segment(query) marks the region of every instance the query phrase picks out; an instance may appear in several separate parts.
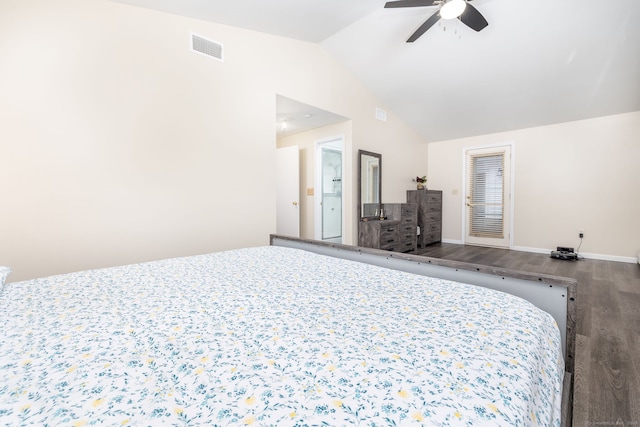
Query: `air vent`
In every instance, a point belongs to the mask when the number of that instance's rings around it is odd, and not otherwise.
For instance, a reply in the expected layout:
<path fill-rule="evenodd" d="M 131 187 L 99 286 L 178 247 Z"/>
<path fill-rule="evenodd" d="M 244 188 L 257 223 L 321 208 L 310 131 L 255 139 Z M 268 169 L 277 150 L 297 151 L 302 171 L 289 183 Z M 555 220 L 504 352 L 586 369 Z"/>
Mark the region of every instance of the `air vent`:
<path fill-rule="evenodd" d="M 223 61 L 223 44 L 202 37 L 192 33 L 191 36 L 191 47 L 192 51 L 199 53 L 218 60 Z"/>

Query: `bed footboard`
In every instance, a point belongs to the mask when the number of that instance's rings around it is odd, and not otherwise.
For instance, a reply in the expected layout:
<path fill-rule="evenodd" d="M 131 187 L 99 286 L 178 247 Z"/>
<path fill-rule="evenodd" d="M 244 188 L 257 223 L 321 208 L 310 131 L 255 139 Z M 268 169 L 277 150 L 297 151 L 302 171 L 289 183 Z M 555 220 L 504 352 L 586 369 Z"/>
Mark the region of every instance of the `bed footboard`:
<path fill-rule="evenodd" d="M 281 246 L 301 249 L 325 255 L 352 260 L 422 275 L 460 282 L 489 288 L 512 294 L 525 299 L 553 316 L 559 327 L 562 339 L 563 353 L 565 360 L 565 371 L 574 374 L 576 320 L 576 305 L 577 281 L 573 279 L 461 262 L 354 246 L 275 235 L 270 235 L 271 246 Z"/>

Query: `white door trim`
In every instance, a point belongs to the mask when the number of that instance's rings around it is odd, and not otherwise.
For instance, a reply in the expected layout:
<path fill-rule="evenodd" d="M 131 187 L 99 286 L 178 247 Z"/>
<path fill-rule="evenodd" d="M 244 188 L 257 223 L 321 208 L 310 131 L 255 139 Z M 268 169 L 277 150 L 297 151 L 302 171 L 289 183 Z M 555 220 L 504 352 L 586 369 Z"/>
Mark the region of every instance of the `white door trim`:
<path fill-rule="evenodd" d="M 468 229 L 466 210 L 467 167 L 466 161 L 467 159 L 467 152 L 470 150 L 478 150 L 504 147 L 508 146 L 510 151 L 510 190 L 508 207 L 509 211 L 509 240 L 508 238 L 509 249 L 514 248 L 514 233 L 515 179 L 515 141 L 504 142 L 493 144 L 463 147 L 462 152 L 462 180 L 463 196 L 461 202 L 462 243 L 466 245 L 467 227 Z"/>
<path fill-rule="evenodd" d="M 322 159 L 321 150 L 322 146 L 336 141 L 342 153 L 342 189 L 341 196 L 342 202 L 341 223 L 341 237 L 343 244 L 345 240 L 345 227 L 346 223 L 345 218 L 345 182 L 346 172 L 345 149 L 345 135 L 342 134 L 334 136 L 320 139 L 314 142 L 314 169 L 315 167 L 314 179 L 314 240 L 322 240 Z"/>

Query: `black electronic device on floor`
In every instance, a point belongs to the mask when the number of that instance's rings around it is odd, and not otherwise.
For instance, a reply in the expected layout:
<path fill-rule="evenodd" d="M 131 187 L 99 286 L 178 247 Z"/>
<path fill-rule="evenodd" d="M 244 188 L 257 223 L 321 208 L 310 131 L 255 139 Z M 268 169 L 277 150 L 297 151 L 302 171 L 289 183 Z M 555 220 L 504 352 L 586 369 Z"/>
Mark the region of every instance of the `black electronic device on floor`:
<path fill-rule="evenodd" d="M 578 260 L 578 254 L 574 252 L 574 249 L 569 247 L 557 247 L 557 251 L 552 251 L 550 256 L 553 258 L 563 260 Z"/>

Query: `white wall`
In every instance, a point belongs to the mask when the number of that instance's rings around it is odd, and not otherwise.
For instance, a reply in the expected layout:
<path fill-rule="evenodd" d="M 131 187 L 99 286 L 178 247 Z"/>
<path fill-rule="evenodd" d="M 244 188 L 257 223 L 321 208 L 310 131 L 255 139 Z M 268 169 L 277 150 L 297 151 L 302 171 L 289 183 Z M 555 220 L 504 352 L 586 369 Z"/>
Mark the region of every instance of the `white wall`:
<path fill-rule="evenodd" d="M 353 151 L 361 147 L 376 151 L 395 143 L 401 151 L 421 144 L 421 138 L 396 121 L 384 124 L 374 121 L 374 109 L 380 103 L 318 45 L 282 38 L 102 0 L 3 0 L 0 4 L 0 166 L 0 264 L 13 267 L 12 281 L 63 272 L 248 246 L 267 244 L 269 233 L 275 232 L 275 93 L 352 118 Z M 223 43 L 226 61 L 218 62 L 189 51 L 190 31 Z M 411 151 L 420 153 L 408 162 L 426 166 L 426 145 Z M 386 176 L 400 178 L 405 171 L 388 167 Z M 349 212 L 355 213 L 355 199 Z"/>
<path fill-rule="evenodd" d="M 519 249 L 548 251 L 558 246 L 578 247 L 578 230 L 583 229 L 585 236 L 580 250 L 584 255 L 623 261 L 634 261 L 640 247 L 640 112 L 635 112 L 586 120 L 429 144 L 429 188 L 443 189 L 443 239 L 456 242 L 463 241 L 462 223 L 464 190 L 463 181 L 463 148 L 513 142 L 516 151 L 513 169 L 515 176 L 515 190 L 514 247 Z"/>

